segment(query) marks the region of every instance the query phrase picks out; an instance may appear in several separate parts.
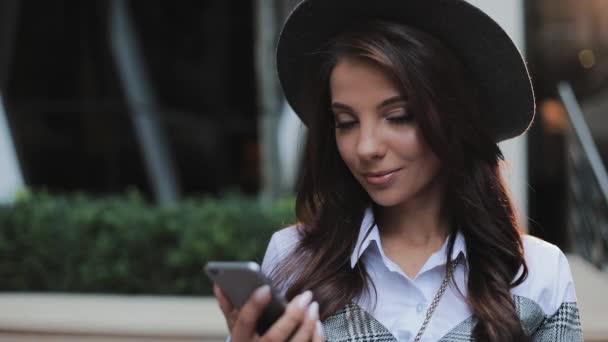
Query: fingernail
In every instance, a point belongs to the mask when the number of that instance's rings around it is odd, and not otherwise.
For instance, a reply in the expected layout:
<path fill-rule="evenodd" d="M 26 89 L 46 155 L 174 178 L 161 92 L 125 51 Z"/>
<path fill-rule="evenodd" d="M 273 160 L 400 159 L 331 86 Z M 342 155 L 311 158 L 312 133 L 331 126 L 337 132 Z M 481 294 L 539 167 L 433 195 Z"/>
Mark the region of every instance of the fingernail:
<path fill-rule="evenodd" d="M 317 321 L 316 324 L 316 334 L 321 337 L 324 337 L 324 332 L 323 327 L 320 321 Z"/>
<path fill-rule="evenodd" d="M 254 296 L 255 300 L 259 302 L 263 302 L 270 292 L 270 286 L 266 285 L 264 285 L 256 290 L 254 294 Z"/>
<path fill-rule="evenodd" d="M 310 291 L 304 291 L 306 292 L 302 293 L 298 299 L 297 304 L 299 308 L 303 309 L 311 302 L 312 298 L 312 292 Z"/>
<path fill-rule="evenodd" d="M 317 320 L 319 315 L 319 306 L 317 302 L 315 301 L 309 306 L 307 314 L 309 319 L 312 320 Z"/>

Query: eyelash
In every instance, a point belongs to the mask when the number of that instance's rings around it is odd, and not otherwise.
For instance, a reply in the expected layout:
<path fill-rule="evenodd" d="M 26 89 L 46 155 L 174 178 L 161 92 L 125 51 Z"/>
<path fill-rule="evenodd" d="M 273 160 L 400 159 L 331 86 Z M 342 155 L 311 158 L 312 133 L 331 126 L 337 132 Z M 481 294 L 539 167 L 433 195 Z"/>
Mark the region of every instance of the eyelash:
<path fill-rule="evenodd" d="M 405 123 L 409 122 L 413 120 L 413 116 L 410 114 L 409 114 L 398 115 L 400 116 L 390 117 L 386 119 L 397 124 Z"/>
<path fill-rule="evenodd" d="M 411 114 L 405 114 L 397 116 L 385 118 L 391 123 L 399 125 L 411 122 L 413 118 Z M 341 123 L 335 122 L 335 128 L 341 130 L 346 130 L 352 128 L 358 122 L 354 121 L 349 121 L 347 122 Z"/>
<path fill-rule="evenodd" d="M 345 130 L 353 127 L 356 123 L 356 121 L 351 121 L 347 122 L 341 123 L 336 122 L 335 124 L 335 128 L 341 130 Z"/>

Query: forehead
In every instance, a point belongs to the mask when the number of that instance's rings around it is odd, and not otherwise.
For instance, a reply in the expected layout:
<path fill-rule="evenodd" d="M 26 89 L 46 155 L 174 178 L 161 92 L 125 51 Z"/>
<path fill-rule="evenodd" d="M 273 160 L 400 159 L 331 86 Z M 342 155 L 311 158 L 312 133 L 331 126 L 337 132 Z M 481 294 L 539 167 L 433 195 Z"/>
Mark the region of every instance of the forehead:
<path fill-rule="evenodd" d="M 392 75 L 376 63 L 370 60 L 358 57 L 347 56 L 339 59 L 332 71 L 330 77 L 330 91 L 332 100 L 347 99 L 351 100 L 359 98 L 363 96 L 366 98 L 381 98 L 403 95 Z"/>

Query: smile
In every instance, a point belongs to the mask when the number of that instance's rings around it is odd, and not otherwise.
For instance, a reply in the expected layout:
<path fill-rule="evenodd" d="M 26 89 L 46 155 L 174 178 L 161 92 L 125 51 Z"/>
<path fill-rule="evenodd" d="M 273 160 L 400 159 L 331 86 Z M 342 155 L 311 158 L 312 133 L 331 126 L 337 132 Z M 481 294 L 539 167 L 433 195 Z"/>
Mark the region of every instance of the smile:
<path fill-rule="evenodd" d="M 368 184 L 375 186 L 384 186 L 390 183 L 396 176 L 396 174 L 401 168 L 396 169 L 389 171 L 377 172 L 371 173 L 367 173 L 363 174 L 364 178 Z"/>

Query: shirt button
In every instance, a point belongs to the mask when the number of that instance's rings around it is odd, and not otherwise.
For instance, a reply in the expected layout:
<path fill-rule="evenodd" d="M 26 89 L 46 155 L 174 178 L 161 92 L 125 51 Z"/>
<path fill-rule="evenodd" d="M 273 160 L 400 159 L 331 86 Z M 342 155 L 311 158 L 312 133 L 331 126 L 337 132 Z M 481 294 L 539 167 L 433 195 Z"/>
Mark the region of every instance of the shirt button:
<path fill-rule="evenodd" d="M 419 303 L 416 307 L 416 310 L 418 314 L 423 313 L 421 312 L 425 309 L 425 305 L 423 303 Z"/>

